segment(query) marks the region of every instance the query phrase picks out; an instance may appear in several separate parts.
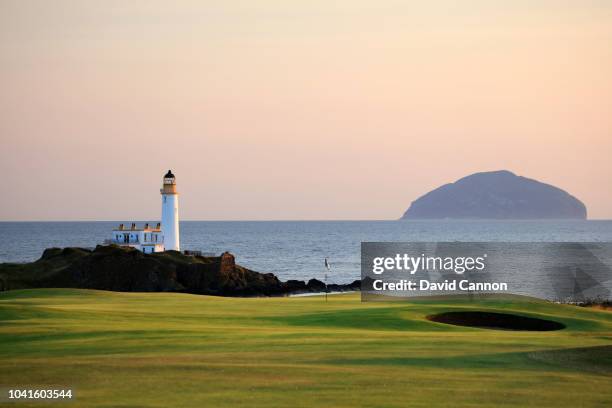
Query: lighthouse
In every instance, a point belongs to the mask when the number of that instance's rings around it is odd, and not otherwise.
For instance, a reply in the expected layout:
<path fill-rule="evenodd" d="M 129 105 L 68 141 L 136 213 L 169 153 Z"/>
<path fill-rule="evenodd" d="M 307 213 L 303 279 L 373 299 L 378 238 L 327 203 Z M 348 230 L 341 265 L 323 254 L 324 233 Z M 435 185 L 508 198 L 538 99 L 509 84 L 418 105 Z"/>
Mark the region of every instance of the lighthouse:
<path fill-rule="evenodd" d="M 179 236 L 178 196 L 178 193 L 176 187 L 176 179 L 170 169 L 163 177 L 163 185 L 160 191 L 162 196 L 162 208 L 161 233 L 162 231 L 165 250 L 173 250 L 180 251 Z"/>
<path fill-rule="evenodd" d="M 157 223 L 155 226 L 145 223 L 143 227 L 137 227 L 136 223 L 132 223 L 130 228 L 121 223 L 118 228 L 114 228 L 112 238 L 104 241 L 105 244 L 110 244 L 134 248 L 148 254 L 170 250 L 180 251 L 179 236 L 178 199 L 175 177 L 169 169 L 168 172 L 164 175 L 162 188 L 160 192 L 162 196 L 162 216 L 161 223 Z M 199 251 L 185 251 L 192 255 L 200 253 Z"/>

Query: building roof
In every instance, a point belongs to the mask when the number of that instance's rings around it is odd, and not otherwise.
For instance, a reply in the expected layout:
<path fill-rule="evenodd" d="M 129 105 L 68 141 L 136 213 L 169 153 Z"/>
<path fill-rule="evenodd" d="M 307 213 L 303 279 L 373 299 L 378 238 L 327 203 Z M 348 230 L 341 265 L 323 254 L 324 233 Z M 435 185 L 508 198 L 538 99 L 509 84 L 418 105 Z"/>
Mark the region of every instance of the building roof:
<path fill-rule="evenodd" d="M 136 226 L 136 224 L 132 222 L 132 226 L 128 227 L 126 227 L 122 224 L 120 224 L 118 228 L 113 228 L 113 231 L 130 232 L 137 232 L 141 231 L 150 232 L 161 232 L 161 223 L 156 223 L 158 224 L 154 226 L 150 226 L 147 222 L 142 228 Z"/>
<path fill-rule="evenodd" d="M 172 170 L 167 170 L 169 171 L 165 174 L 164 178 L 175 178 L 175 177 L 171 171 Z"/>
<path fill-rule="evenodd" d="M 138 232 L 142 231 L 147 232 L 161 232 L 161 229 L 157 228 L 133 228 L 135 229 L 127 228 L 122 229 L 120 228 L 113 228 L 113 231 L 118 231 L 127 233 L 132 232 Z"/>

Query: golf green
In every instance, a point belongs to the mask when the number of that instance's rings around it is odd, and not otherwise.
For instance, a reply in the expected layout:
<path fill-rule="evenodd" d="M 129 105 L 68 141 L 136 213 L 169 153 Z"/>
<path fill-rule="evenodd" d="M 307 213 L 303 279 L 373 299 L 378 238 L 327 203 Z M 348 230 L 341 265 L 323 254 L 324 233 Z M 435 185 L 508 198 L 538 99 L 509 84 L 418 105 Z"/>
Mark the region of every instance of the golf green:
<path fill-rule="evenodd" d="M 93 407 L 190 407 L 242 405 L 251 407 L 352 406 L 393 407 L 420 406 L 612 406 L 612 313 L 518 297 L 490 297 L 472 301 L 456 299 L 361 303 L 359 294 L 332 295 L 327 302 L 322 296 L 279 298 L 227 298 L 165 293 L 124 293 L 61 289 L 41 289 L 0 292 L 0 388 L 40 388 L 47 385 L 75 389 L 76 400 L 66 406 Z M 495 330 L 446 324 L 429 320 L 427 316 L 460 310 L 510 314 L 552 321 L 564 325 L 562 330 L 544 331 Z M 42 406 L 37 402 L 21 402 L 14 406 Z"/>

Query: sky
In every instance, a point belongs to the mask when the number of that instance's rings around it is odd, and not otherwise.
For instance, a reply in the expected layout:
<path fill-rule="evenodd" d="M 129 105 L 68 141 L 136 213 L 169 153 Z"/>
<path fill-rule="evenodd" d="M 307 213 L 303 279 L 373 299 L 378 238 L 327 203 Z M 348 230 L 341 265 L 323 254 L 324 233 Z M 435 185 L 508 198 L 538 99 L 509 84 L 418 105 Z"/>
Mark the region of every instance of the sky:
<path fill-rule="evenodd" d="M 0 0 L 0 171 L 4 183 L 0 203 L 0 220 L 157 220 L 161 214 L 159 190 L 163 174 L 170 168 L 177 175 L 182 220 L 267 220 L 398 219 L 414 199 L 432 189 L 475 172 L 504 169 L 560 187 L 586 203 L 590 218 L 612 218 L 612 5 L 610 1 L 341 0 L 64 1 Z"/>

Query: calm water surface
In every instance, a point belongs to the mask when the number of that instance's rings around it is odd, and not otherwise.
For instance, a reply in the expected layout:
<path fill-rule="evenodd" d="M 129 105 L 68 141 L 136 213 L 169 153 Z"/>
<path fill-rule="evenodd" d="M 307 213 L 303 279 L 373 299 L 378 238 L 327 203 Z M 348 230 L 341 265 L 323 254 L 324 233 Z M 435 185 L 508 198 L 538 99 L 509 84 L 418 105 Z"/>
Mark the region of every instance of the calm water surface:
<path fill-rule="evenodd" d="M 612 220 L 592 221 L 342 221 L 269 221 L 262 222 L 190 221 L 180 222 L 182 249 L 195 249 L 218 254 L 227 250 L 236 255 L 237 262 L 253 270 L 274 273 L 282 279 L 308 279 L 314 277 L 322 280 L 325 273 L 323 261 L 327 256 L 332 264 L 332 273 L 329 277 L 329 282 L 344 283 L 360 278 L 360 242 L 365 241 L 421 241 L 428 242 L 451 241 L 481 242 L 486 241 L 509 242 L 557 241 L 570 242 L 612 242 Z M 0 262 L 24 262 L 38 259 L 45 248 L 73 246 L 94 247 L 110 236 L 112 228 L 122 222 L 129 225 L 128 221 L 108 222 L 0 222 Z"/>

